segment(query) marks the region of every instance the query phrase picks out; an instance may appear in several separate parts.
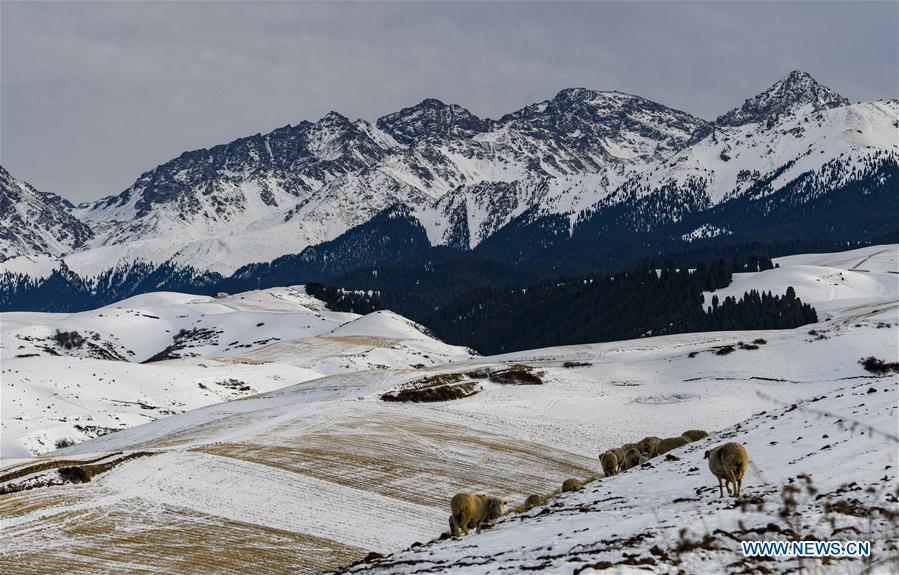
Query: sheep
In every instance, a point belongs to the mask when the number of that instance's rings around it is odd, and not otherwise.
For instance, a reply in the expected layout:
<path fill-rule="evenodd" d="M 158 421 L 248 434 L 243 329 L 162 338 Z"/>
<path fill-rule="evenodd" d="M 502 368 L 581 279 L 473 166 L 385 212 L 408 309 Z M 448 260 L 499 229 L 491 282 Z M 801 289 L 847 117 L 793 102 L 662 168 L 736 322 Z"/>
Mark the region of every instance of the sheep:
<path fill-rule="evenodd" d="M 458 536 L 460 529 L 464 535 L 468 535 L 469 527 L 476 526 L 476 532 L 480 533 L 483 524 L 491 524 L 503 514 L 504 503 L 502 499 L 485 495 L 474 495 L 467 493 L 458 493 L 451 499 L 451 515 L 449 519 L 450 533 L 453 537 Z"/>
<path fill-rule="evenodd" d="M 627 449 L 617 448 L 613 448 L 608 451 L 610 451 L 614 453 L 620 465 L 623 463 L 626 450 Z"/>
<path fill-rule="evenodd" d="M 582 483 L 578 480 L 573 478 L 569 478 L 564 481 L 562 485 L 562 493 L 566 492 L 579 491 L 582 487 Z"/>
<path fill-rule="evenodd" d="M 532 494 L 526 498 L 523 506 L 525 510 L 528 510 L 538 506 L 543 505 L 545 501 L 544 497 L 538 494 Z"/>
<path fill-rule="evenodd" d="M 619 469 L 623 471 L 628 468 L 627 464 L 627 452 L 632 448 L 637 448 L 637 444 L 633 443 L 626 443 L 616 450 L 616 454 L 619 458 Z"/>
<path fill-rule="evenodd" d="M 746 450 L 740 443 L 730 442 L 706 451 L 704 457 L 709 460 L 709 470 L 719 479 L 719 497 L 723 497 L 725 485 L 727 487 L 728 493 L 734 497 L 739 497 L 742 484 L 742 479 L 748 465 L 748 455 Z"/>
<path fill-rule="evenodd" d="M 619 460 L 614 450 L 609 450 L 602 454 L 599 457 L 605 476 L 611 476 L 617 474 L 619 470 Z"/>
<path fill-rule="evenodd" d="M 630 469 L 636 467 L 640 465 L 642 461 L 641 454 L 640 450 L 635 447 L 631 447 L 625 452 L 624 465 L 624 469 Z"/>
<path fill-rule="evenodd" d="M 637 445 L 639 451 L 646 454 L 647 458 L 655 457 L 658 453 L 658 446 L 660 441 L 660 438 L 653 436 L 649 436 L 642 439 Z"/>
<path fill-rule="evenodd" d="M 683 446 L 691 442 L 691 438 L 684 436 L 678 436 L 680 437 L 675 437 L 663 439 L 659 444 L 658 449 L 658 454 L 661 455 L 666 453 L 672 450 Z"/>
<path fill-rule="evenodd" d="M 697 441 L 709 435 L 709 433 L 703 430 L 695 429 L 687 430 L 681 435 L 687 437 L 692 441 Z"/>

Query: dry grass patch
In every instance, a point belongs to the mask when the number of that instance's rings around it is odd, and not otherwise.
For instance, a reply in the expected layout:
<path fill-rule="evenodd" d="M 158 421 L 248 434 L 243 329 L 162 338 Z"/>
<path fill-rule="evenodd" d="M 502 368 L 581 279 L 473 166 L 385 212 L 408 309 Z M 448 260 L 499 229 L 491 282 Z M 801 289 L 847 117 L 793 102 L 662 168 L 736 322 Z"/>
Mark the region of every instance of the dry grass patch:
<path fill-rule="evenodd" d="M 267 465 L 338 484 L 418 504 L 443 508 L 455 492 L 463 491 L 515 496 L 547 492 L 568 476 L 585 477 L 593 474 L 594 461 L 580 456 L 554 451 L 544 446 L 413 416 L 395 413 L 370 413 L 356 418 L 348 418 L 324 429 L 318 429 L 283 441 L 276 445 L 263 445 L 248 443 L 225 443 L 201 447 L 199 451 Z"/>
<path fill-rule="evenodd" d="M 200 574 L 287 573 L 312 574 L 334 569 L 362 558 L 366 551 L 322 538 L 224 519 L 174 508 L 142 509 L 139 505 L 132 508 L 98 508 L 60 514 L 41 520 L 42 529 L 33 529 L 33 525 L 18 526 L 3 535 L 20 538 L 19 544 L 10 552 L 0 555 L 0 572 L 26 574 L 71 573 L 124 575 L 134 573 L 185 573 Z"/>
<path fill-rule="evenodd" d="M 335 342 L 343 344 L 357 345 L 362 347 L 393 348 L 397 346 L 399 342 L 395 339 L 381 338 L 373 336 L 349 335 L 347 336 L 321 336 L 321 339 Z"/>

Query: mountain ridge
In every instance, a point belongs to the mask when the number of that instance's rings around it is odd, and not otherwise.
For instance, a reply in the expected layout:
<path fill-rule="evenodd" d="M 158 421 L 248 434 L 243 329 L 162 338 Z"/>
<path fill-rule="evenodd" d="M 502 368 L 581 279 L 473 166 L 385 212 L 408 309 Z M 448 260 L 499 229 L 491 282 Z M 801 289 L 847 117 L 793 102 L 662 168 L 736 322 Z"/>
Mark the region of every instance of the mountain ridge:
<path fill-rule="evenodd" d="M 718 205 L 743 205 L 746 211 L 798 179 L 823 180 L 836 172 L 841 176 L 802 199 L 793 194 L 787 212 L 864 177 L 862 168 L 879 154 L 898 164 L 899 104 L 895 100 L 852 104 L 805 73 L 794 71 L 712 123 L 629 93 L 570 88 L 494 120 L 479 118 L 461 106 L 430 98 L 372 122 L 350 119 L 333 110 L 315 122 L 304 121 L 208 148 L 189 151 L 144 173 L 125 192 L 73 208 L 61 200 L 47 201 L 61 214 L 67 214 L 83 232 L 77 248 L 5 252 L 4 260 L 20 255 L 64 258 L 72 274 L 94 278 L 115 267 L 137 262 L 228 275 L 247 265 L 264 264 L 314 248 L 329 262 L 322 248 L 396 206 L 423 227 L 430 245 L 470 252 L 513 225 L 516 233 L 503 235 L 530 247 L 515 260 L 525 261 L 547 246 L 579 237 L 580 242 L 614 243 L 622 233 L 661 235 L 676 243 L 731 235 L 734 209 L 713 211 Z M 862 240 L 891 231 L 862 223 L 859 237 L 838 237 L 828 224 L 819 240 Z M 761 220 L 739 224 L 748 236 L 763 228 Z M 28 262 L 12 261 L 0 268 L 28 272 Z M 680 222 L 696 223 L 692 228 L 675 232 Z M 737 201 L 750 189 L 757 191 L 741 204 Z M 368 233 L 383 233 L 383 226 L 373 225 Z M 373 248 L 378 240 L 374 236 L 363 243 Z M 726 221 L 716 214 L 733 213 Z M 832 209 L 824 218 L 838 217 Z"/>

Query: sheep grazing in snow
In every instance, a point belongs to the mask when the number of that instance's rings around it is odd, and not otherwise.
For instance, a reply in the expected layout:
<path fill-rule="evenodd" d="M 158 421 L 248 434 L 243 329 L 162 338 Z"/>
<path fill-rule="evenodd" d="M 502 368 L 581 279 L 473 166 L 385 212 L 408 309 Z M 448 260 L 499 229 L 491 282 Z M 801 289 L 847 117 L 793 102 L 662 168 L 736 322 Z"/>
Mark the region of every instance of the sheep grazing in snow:
<path fill-rule="evenodd" d="M 703 430 L 695 429 L 687 430 L 681 435 L 687 437 L 692 441 L 697 441 L 709 435 L 709 433 Z"/>
<path fill-rule="evenodd" d="M 640 450 L 636 447 L 629 447 L 625 453 L 623 469 L 630 469 L 638 466 L 642 463 L 642 459 Z"/>
<path fill-rule="evenodd" d="M 538 494 L 532 494 L 525 499 L 523 507 L 527 510 L 537 507 L 544 504 L 545 498 Z"/>
<path fill-rule="evenodd" d="M 577 491 L 582 488 L 582 483 L 578 480 L 573 478 L 569 478 L 564 481 L 562 485 L 562 492 L 568 492 Z"/>
<path fill-rule="evenodd" d="M 449 519 L 450 533 L 453 537 L 457 536 L 460 530 L 467 536 L 470 527 L 476 527 L 476 532 L 480 534 L 482 525 L 491 524 L 503 514 L 504 503 L 502 499 L 485 495 L 474 495 L 467 493 L 458 493 L 451 499 L 451 515 Z"/>
<path fill-rule="evenodd" d="M 619 470 L 624 461 L 626 449 L 622 448 L 613 448 L 608 450 L 615 454 L 619 465 Z"/>
<path fill-rule="evenodd" d="M 681 436 L 677 437 L 667 438 L 661 441 L 658 446 L 658 454 L 661 455 L 666 453 L 672 450 L 683 446 L 691 442 L 690 438 L 686 436 Z"/>
<path fill-rule="evenodd" d="M 653 436 L 643 438 L 637 445 L 637 448 L 649 458 L 655 457 L 658 453 L 658 447 L 661 440 L 660 438 Z"/>
<path fill-rule="evenodd" d="M 599 457 L 603 470 L 605 476 L 611 476 L 617 474 L 619 470 L 619 460 L 614 450 L 609 450 L 600 455 Z"/>
<path fill-rule="evenodd" d="M 633 448 L 637 450 L 639 455 L 639 450 L 636 443 L 625 443 L 622 447 L 617 449 L 616 454 L 619 459 L 619 471 L 623 471 L 629 468 L 627 454 L 629 450 Z"/>
<path fill-rule="evenodd" d="M 720 497 L 723 497 L 725 485 L 727 488 L 728 494 L 738 498 L 741 489 L 742 479 L 748 464 L 748 453 L 740 443 L 730 442 L 712 449 L 705 452 L 705 458 L 709 460 L 709 469 L 719 480 Z"/>

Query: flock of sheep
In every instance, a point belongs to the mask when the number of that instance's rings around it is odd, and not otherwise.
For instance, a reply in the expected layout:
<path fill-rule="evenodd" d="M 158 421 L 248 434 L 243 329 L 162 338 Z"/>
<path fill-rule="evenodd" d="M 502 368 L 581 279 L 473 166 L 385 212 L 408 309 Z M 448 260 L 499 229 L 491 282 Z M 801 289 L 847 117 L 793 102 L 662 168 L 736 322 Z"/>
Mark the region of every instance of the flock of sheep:
<path fill-rule="evenodd" d="M 708 436 L 708 432 L 701 430 L 688 430 L 680 436 L 662 439 L 654 436 L 646 437 L 636 443 L 628 443 L 619 448 L 612 448 L 599 456 L 605 476 L 611 476 L 623 471 L 639 466 L 649 459 Z M 460 493 L 451 499 L 450 536 L 457 537 L 460 531 L 466 535 L 471 527 L 480 533 L 482 525 L 491 525 L 504 514 L 504 501 L 498 497 Z M 739 497 L 742 479 L 748 465 L 748 453 L 742 444 L 730 442 L 706 451 L 704 456 L 711 472 L 719 480 L 719 496 L 723 497 L 725 488 L 732 497 Z M 548 498 L 537 494 L 528 496 L 523 505 L 513 511 L 522 512 L 543 504 Z M 578 479 L 565 479 L 561 489 L 553 494 L 580 490 L 583 485 Z"/>

